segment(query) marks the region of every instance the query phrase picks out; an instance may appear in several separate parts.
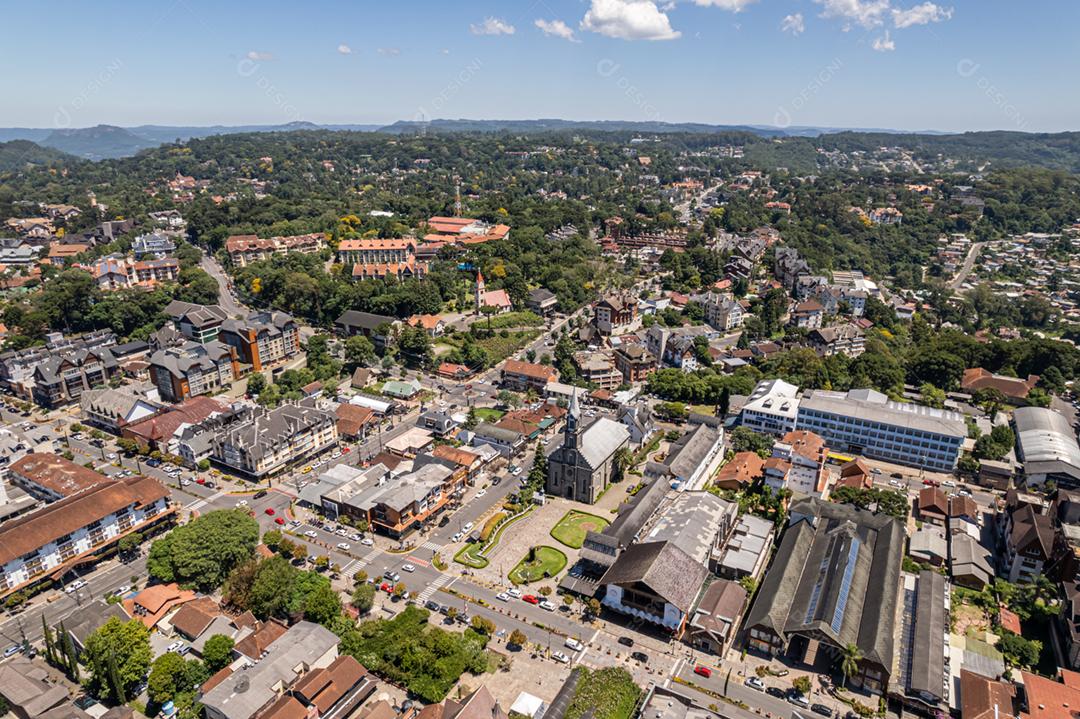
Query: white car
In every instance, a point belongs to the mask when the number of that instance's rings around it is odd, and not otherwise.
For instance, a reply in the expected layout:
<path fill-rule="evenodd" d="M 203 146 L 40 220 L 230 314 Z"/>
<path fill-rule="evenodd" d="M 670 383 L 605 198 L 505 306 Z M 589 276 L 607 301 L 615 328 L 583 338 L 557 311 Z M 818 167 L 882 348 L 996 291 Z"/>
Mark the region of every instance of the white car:
<path fill-rule="evenodd" d="M 759 677 L 754 676 L 747 679 L 744 683 L 747 686 L 753 689 L 760 691 L 765 691 L 765 684 Z"/>
<path fill-rule="evenodd" d="M 332 459 L 336 459 L 341 458 L 342 454 L 340 451 L 336 451 L 332 453 L 331 457 Z"/>
<path fill-rule="evenodd" d="M 509 601 L 510 597 L 507 593 L 501 592 L 496 595 L 497 600 L 505 602 Z"/>
<path fill-rule="evenodd" d="M 358 533 L 354 533 L 348 538 L 352 541 L 354 541 L 358 542 L 362 540 L 362 536 Z"/>
<path fill-rule="evenodd" d="M 476 494 L 475 497 L 478 498 L 482 497 L 486 495 L 486 489 L 481 488 Z"/>
<path fill-rule="evenodd" d="M 584 644 L 577 640 L 573 638 L 567 638 L 564 644 L 565 647 L 570 649 L 575 652 L 583 651 L 584 647 Z"/>
<path fill-rule="evenodd" d="M 522 468 L 518 466 L 515 466 L 514 468 L 510 470 L 510 474 L 514 476 L 519 476 L 522 472 Z"/>
<path fill-rule="evenodd" d="M 372 539 L 366 537 L 359 541 L 364 546 L 373 546 L 374 543 Z"/>
<path fill-rule="evenodd" d="M 179 651 L 182 646 L 183 648 L 183 642 L 177 641 L 172 643 L 167 647 L 166 652 L 175 652 Z"/>
<path fill-rule="evenodd" d="M 309 537 L 310 538 L 317 538 L 317 533 L 313 530 L 308 530 L 304 532 L 305 536 Z"/>
<path fill-rule="evenodd" d="M 560 651 L 557 651 L 552 654 L 552 659 L 559 663 L 567 664 L 570 662 L 570 658 L 564 653 Z"/>
<path fill-rule="evenodd" d="M 67 586 L 65 591 L 69 593 L 73 593 L 86 586 L 86 581 L 79 579 L 77 579 Z"/>
<path fill-rule="evenodd" d="M 239 508 L 247 506 L 248 503 L 246 499 L 241 499 L 236 503 L 236 507 Z"/>
<path fill-rule="evenodd" d="M 452 536 L 451 541 L 455 543 L 460 542 L 464 536 L 462 532 L 457 532 Z"/>
<path fill-rule="evenodd" d="M 340 549 L 344 551 L 347 551 L 351 549 L 351 545 L 345 542 L 341 542 L 336 545 L 338 549 Z"/>
<path fill-rule="evenodd" d="M 539 606 L 543 609 L 547 611 L 552 612 L 556 611 L 557 605 L 550 601 L 546 599 L 539 603 Z"/>
<path fill-rule="evenodd" d="M 506 593 L 511 597 L 515 598 L 519 598 L 522 596 L 522 592 L 516 588 L 509 588 Z"/>
<path fill-rule="evenodd" d="M 952 488 L 957 486 L 956 482 L 955 482 L 951 480 L 946 480 L 941 482 L 942 487 L 948 487 Z"/>
<path fill-rule="evenodd" d="M 349 533 L 347 529 L 343 528 L 339 528 L 335 533 L 336 535 L 341 536 L 343 537 L 348 536 Z"/>
<path fill-rule="evenodd" d="M 109 460 L 116 460 L 118 456 L 114 453 L 108 453 L 105 457 Z"/>
<path fill-rule="evenodd" d="M 413 564 L 407 563 L 402 565 L 401 570 L 405 572 L 410 573 L 415 572 L 416 568 Z"/>
<path fill-rule="evenodd" d="M 187 479 L 182 479 L 180 483 L 182 487 L 183 486 L 188 486 L 191 484 L 191 480 Z"/>
<path fill-rule="evenodd" d="M 469 531 L 473 528 L 474 524 L 473 522 L 467 522 L 466 524 L 462 526 L 462 530 L 460 530 L 464 533 Z"/>

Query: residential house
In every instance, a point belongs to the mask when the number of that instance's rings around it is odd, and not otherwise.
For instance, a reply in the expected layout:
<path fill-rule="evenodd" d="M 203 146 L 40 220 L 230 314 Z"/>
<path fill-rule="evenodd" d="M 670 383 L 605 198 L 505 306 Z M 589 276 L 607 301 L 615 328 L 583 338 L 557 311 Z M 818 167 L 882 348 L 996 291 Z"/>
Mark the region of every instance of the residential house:
<path fill-rule="evenodd" d="M 602 335 L 616 334 L 632 326 L 637 318 L 638 303 L 636 299 L 629 295 L 611 295 L 603 298 L 594 305 L 593 309 L 594 313 L 593 324 Z"/>
<path fill-rule="evenodd" d="M 413 327 L 421 327 L 431 337 L 439 337 L 444 333 L 446 324 L 444 320 L 437 315 L 428 314 L 412 315 L 406 322 Z"/>
<path fill-rule="evenodd" d="M 803 430 L 794 430 L 789 432 L 779 441 L 774 443 L 771 458 L 764 463 L 765 482 L 775 490 L 786 488 L 800 494 L 822 497 L 826 491 L 829 475 L 826 465 L 828 450 L 823 439 L 815 433 Z"/>
<path fill-rule="evenodd" d="M 810 330 L 822 327 L 823 320 L 825 312 L 821 303 L 814 299 L 809 299 L 797 304 L 791 314 L 790 323 L 796 327 Z"/>
<path fill-rule="evenodd" d="M 1007 528 L 1005 535 L 1005 554 L 1001 562 L 1010 582 L 1030 582 L 1037 576 L 1042 575 L 1056 555 L 1056 535 L 1052 518 L 1048 515 L 1037 513 L 1032 505 L 1023 505 L 1008 513 Z"/>
<path fill-rule="evenodd" d="M 558 299 L 556 295 L 549 290 L 541 287 L 530 291 L 526 303 L 527 308 L 540 316 L 545 317 L 549 316 L 554 313 L 558 305 Z"/>
<path fill-rule="evenodd" d="M 346 402 L 339 404 L 335 410 L 339 437 L 351 440 L 363 439 L 378 427 L 379 419 L 372 409 L 351 404 Z"/>
<path fill-rule="evenodd" d="M 447 411 L 431 409 L 420 416 L 417 422 L 417 426 L 428 430 L 437 437 L 441 438 L 455 433 L 460 424 Z"/>
<path fill-rule="evenodd" d="M 737 491 L 745 488 L 764 475 L 764 461 L 756 452 L 748 451 L 743 451 L 735 454 L 732 459 L 722 466 L 716 476 L 712 484 L 718 488 Z"/>
<path fill-rule="evenodd" d="M 748 600 L 747 591 L 736 582 L 724 579 L 719 579 L 709 584 L 695 605 L 692 617 L 687 627 L 687 641 L 696 649 L 722 657 L 735 639 L 743 612 Z"/>
<path fill-rule="evenodd" d="M 84 392 L 80 399 L 80 408 L 86 423 L 119 436 L 123 427 L 139 422 L 163 411 L 164 407 L 160 404 L 127 388 L 114 389 L 95 389 Z"/>
<path fill-rule="evenodd" d="M 164 310 L 165 315 L 173 322 L 175 329 L 185 337 L 196 342 L 204 344 L 217 340 L 220 328 L 229 315 L 218 305 L 202 305 L 174 300 Z"/>
<path fill-rule="evenodd" d="M 713 327 L 722 332 L 729 332 L 742 326 L 745 316 L 742 305 L 729 296 L 713 292 L 704 295 L 702 303 L 704 309 L 706 322 Z"/>
<path fill-rule="evenodd" d="M 617 419 L 628 429 L 630 446 L 639 447 L 648 443 L 657 430 L 656 424 L 653 420 L 652 412 L 647 402 L 643 401 L 633 403 L 620 406 L 617 413 Z"/>
<path fill-rule="evenodd" d="M 851 358 L 859 357 L 865 350 L 865 338 L 863 330 L 853 323 L 847 323 L 828 327 L 813 329 L 808 336 L 809 344 L 819 356 L 826 357 L 841 354 Z"/>
<path fill-rule="evenodd" d="M 476 447 L 487 445 L 498 451 L 501 456 L 509 458 L 516 456 L 524 449 L 526 438 L 521 432 L 501 427 L 485 422 L 480 422 L 472 431 L 471 444 Z"/>
<path fill-rule="evenodd" d="M 917 515 L 921 521 L 944 527 L 947 522 L 949 501 L 944 492 L 936 487 L 925 487 L 919 491 L 917 503 Z"/>
<path fill-rule="evenodd" d="M 400 325 L 399 321 L 392 317 L 353 310 L 347 310 L 335 320 L 335 325 L 340 333 L 346 337 L 362 335 L 371 339 L 377 350 L 382 352 L 390 342 L 394 328 Z"/>

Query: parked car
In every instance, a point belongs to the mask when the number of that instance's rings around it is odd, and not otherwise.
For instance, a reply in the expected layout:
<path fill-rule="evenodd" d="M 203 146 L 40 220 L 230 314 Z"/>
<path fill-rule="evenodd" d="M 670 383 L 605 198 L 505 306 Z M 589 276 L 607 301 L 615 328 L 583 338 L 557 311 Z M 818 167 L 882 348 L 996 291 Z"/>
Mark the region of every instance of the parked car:
<path fill-rule="evenodd" d="M 319 535 L 313 530 L 308 530 L 304 532 L 304 535 L 310 538 L 315 538 Z"/>
<path fill-rule="evenodd" d="M 496 595 L 497 600 L 505 602 L 509 601 L 510 597 L 507 593 L 501 592 Z"/>
<path fill-rule="evenodd" d="M 260 490 L 254 494 L 254 499 L 260 499 L 264 497 L 268 494 L 267 490 Z"/>
<path fill-rule="evenodd" d="M 536 605 L 540 605 L 540 600 L 536 596 L 527 594 L 522 596 L 522 600 L 528 603 Z"/>
<path fill-rule="evenodd" d="M 560 663 L 567 664 L 570 662 L 570 658 L 564 653 L 560 651 L 557 651 L 552 654 L 552 659 Z"/>
<path fill-rule="evenodd" d="M 274 521 L 276 524 L 281 525 L 285 525 L 285 521 L 284 518 L 280 517 L 276 517 Z"/>
<path fill-rule="evenodd" d="M 520 590 L 516 588 L 511 588 L 506 591 L 507 595 L 514 598 L 521 598 L 522 594 Z"/>
<path fill-rule="evenodd" d="M 634 644 L 634 640 L 632 638 L 625 636 L 620 636 L 618 639 L 618 643 L 631 648 Z"/>
<path fill-rule="evenodd" d="M 787 700 L 792 704 L 804 708 L 809 708 L 810 704 L 807 698 L 801 693 L 794 690 L 788 691 Z"/>
<path fill-rule="evenodd" d="M 457 532 L 451 537 L 451 542 L 456 543 L 461 541 L 464 536 L 463 532 Z"/>
<path fill-rule="evenodd" d="M 764 682 L 759 678 L 755 676 L 750 677 L 744 682 L 746 686 L 754 689 L 760 691 L 765 691 L 766 688 Z"/>
<path fill-rule="evenodd" d="M 699 665 L 694 668 L 694 673 L 700 676 L 707 678 L 711 677 L 712 671 L 711 669 L 703 665 Z"/>
<path fill-rule="evenodd" d="M 363 546 L 373 546 L 374 542 L 371 538 L 364 537 L 360 542 Z"/>
<path fill-rule="evenodd" d="M 565 647 L 570 649 L 575 652 L 582 651 L 584 648 L 584 644 L 576 639 L 572 638 L 567 638 L 564 643 Z"/>
<path fill-rule="evenodd" d="M 22 650 L 22 645 L 16 644 L 9 647 L 5 650 L 3 654 L 3 658 L 8 658 Z"/>
<path fill-rule="evenodd" d="M 474 524 L 473 522 L 468 522 L 464 525 L 463 525 L 461 529 L 462 533 L 468 532 L 469 531 L 473 528 Z"/>
<path fill-rule="evenodd" d="M 265 514 L 269 516 L 273 516 L 277 513 L 276 512 L 272 507 L 267 507 L 264 511 Z"/>
<path fill-rule="evenodd" d="M 400 574 L 392 570 L 388 569 L 384 571 L 383 578 L 396 583 L 396 582 L 400 581 Z"/>
<path fill-rule="evenodd" d="M 642 663 L 648 663 L 648 656 L 644 652 L 640 651 L 635 651 L 630 654 L 631 658 Z"/>
<path fill-rule="evenodd" d="M 486 489 L 481 488 L 476 494 L 475 497 L 478 498 L 482 497 L 486 495 Z"/>
<path fill-rule="evenodd" d="M 777 687 L 767 687 L 765 691 L 769 695 L 778 698 L 783 699 L 787 698 L 785 692 L 781 689 Z"/>
<path fill-rule="evenodd" d="M 429 599 L 424 604 L 425 608 L 431 611 L 438 612 L 440 608 L 440 604 L 439 603 Z"/>
<path fill-rule="evenodd" d="M 834 712 L 830 707 L 820 703 L 813 703 L 810 708 L 813 712 L 829 719 L 832 719 Z"/>
<path fill-rule="evenodd" d="M 547 611 L 552 612 L 556 611 L 557 605 L 550 601 L 545 599 L 538 604 L 541 608 Z"/>
<path fill-rule="evenodd" d="M 340 549 L 344 551 L 347 551 L 351 549 L 351 545 L 345 542 L 341 542 L 336 545 L 338 549 Z"/>

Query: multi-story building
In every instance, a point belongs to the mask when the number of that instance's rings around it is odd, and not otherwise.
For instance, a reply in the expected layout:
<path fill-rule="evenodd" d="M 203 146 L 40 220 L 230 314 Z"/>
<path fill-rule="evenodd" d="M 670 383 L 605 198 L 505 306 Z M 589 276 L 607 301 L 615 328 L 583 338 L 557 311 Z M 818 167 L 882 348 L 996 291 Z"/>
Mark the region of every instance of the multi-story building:
<path fill-rule="evenodd" d="M 764 463 L 764 472 L 765 482 L 775 490 L 789 489 L 800 494 L 821 497 L 825 492 L 829 474 L 826 468 L 828 449 L 820 436 L 804 430 L 789 431 L 779 442 L 774 443 L 771 458 Z"/>
<path fill-rule="evenodd" d="M 260 479 L 276 472 L 291 464 L 314 456 L 337 445 L 338 439 L 336 415 L 307 406 L 289 404 L 273 409 L 260 407 L 244 410 L 213 435 L 210 460 L 250 478 Z"/>
<path fill-rule="evenodd" d="M 136 261 L 130 258 L 112 256 L 100 258 L 92 264 L 81 266 L 91 274 L 100 289 L 107 291 L 137 287 L 150 288 L 164 282 L 176 282 L 179 274 L 179 261 L 174 258 L 163 258 Z"/>
<path fill-rule="evenodd" d="M 616 363 L 606 353 L 583 351 L 574 354 L 574 363 L 578 370 L 580 378 L 588 383 L 595 384 L 597 388 L 611 390 L 617 388 L 623 381 L 622 373 L 617 369 Z"/>
<path fill-rule="evenodd" d="M 646 348 L 639 344 L 632 344 L 626 343 L 617 348 L 614 353 L 615 366 L 621 374 L 623 383 L 633 383 L 645 381 L 650 374 L 657 369 L 657 360 Z"/>
<path fill-rule="evenodd" d="M 473 218 L 434 216 L 427 221 L 427 232 L 424 236 L 425 243 L 476 244 L 509 238 L 510 227 L 502 224 L 493 225 Z"/>
<path fill-rule="evenodd" d="M 282 312 L 268 311 L 253 313 L 244 319 L 226 319 L 221 325 L 218 336 L 219 341 L 235 349 L 240 362 L 251 365 L 252 369 L 257 372 L 265 368 L 292 359 L 300 350 L 299 326 L 291 316 Z"/>
<path fill-rule="evenodd" d="M 176 244 L 172 237 L 163 234 L 153 233 L 137 236 L 132 243 L 132 251 L 136 259 L 140 260 L 150 257 L 156 259 L 163 259 L 170 256 L 176 249 Z"/>
<path fill-rule="evenodd" d="M 594 323 L 598 331 L 602 334 L 609 335 L 628 328 L 633 324 L 637 317 L 638 304 L 636 299 L 629 295 L 612 295 L 603 298 L 594 305 Z"/>
<path fill-rule="evenodd" d="M 138 532 L 145 537 L 173 518 L 176 510 L 171 505 L 168 490 L 154 479 L 135 475 L 120 481 L 107 479 L 49 504 L 43 508 L 0 525 L 0 599 L 47 579 L 57 579 L 76 566 L 85 565 L 114 551 L 116 543 L 123 537 Z"/>
<path fill-rule="evenodd" d="M 44 345 L 18 350 L 11 350 L 0 354 L 0 385 L 5 391 L 28 398 L 31 397 L 33 377 L 37 368 L 44 362 L 55 356 L 83 350 L 101 350 L 116 344 L 116 335 L 110 330 L 100 330 L 83 335 L 68 338 L 57 332 L 49 334 Z"/>
<path fill-rule="evenodd" d="M 826 357 L 841 354 L 851 358 L 859 357 L 865 350 L 865 338 L 863 330 L 851 322 L 845 324 L 815 329 L 809 333 L 808 338 L 811 347 L 821 356 Z"/>
<path fill-rule="evenodd" d="M 505 388 L 522 392 L 532 389 L 542 395 L 548 382 L 556 380 L 558 376 L 557 371 L 550 366 L 516 360 L 508 358 L 501 371 L 501 383 Z"/>
<path fill-rule="evenodd" d="M 401 538 L 432 522 L 463 489 L 467 480 L 468 470 L 453 463 L 437 461 L 417 466 L 413 471 L 390 478 L 369 471 L 352 482 L 338 487 L 323 499 L 323 507 L 329 498 L 339 512 L 369 523 L 373 530 L 394 538 Z"/>
<path fill-rule="evenodd" d="M 1074 488 L 1080 486 L 1080 446 L 1067 418 L 1062 414 L 1049 408 L 1033 407 L 1020 407 L 1013 412 L 1013 425 L 1017 442 L 1017 456 L 1023 463 L 1024 480 L 1029 485 L 1045 485 L 1048 480 L 1054 481 L 1059 487 Z"/>
<path fill-rule="evenodd" d="M 326 247 L 326 239 L 324 233 L 312 233 L 304 235 L 261 239 L 254 235 L 243 235 L 231 236 L 226 240 L 225 247 L 233 264 L 238 267 L 244 267 L 248 264 L 267 259 L 273 255 L 293 253 L 311 254 L 319 251 Z"/>
<path fill-rule="evenodd" d="M 239 374 L 238 358 L 235 349 L 215 340 L 206 343 L 190 342 L 157 350 L 150 357 L 150 375 L 162 398 L 171 402 L 180 402 L 199 395 L 215 393 L 227 387 Z"/>
<path fill-rule="evenodd" d="M 143 395 L 124 388 L 114 390 L 110 388 L 91 390 L 83 393 L 80 400 L 80 408 L 86 423 L 118 435 L 127 425 L 139 422 L 162 412 L 163 406 Z"/>
<path fill-rule="evenodd" d="M 50 355 L 38 364 L 33 374 L 31 394 L 35 403 L 49 409 L 77 402 L 84 392 L 103 385 L 118 371 L 119 365 L 109 347 L 92 349 L 80 349 Z"/>
<path fill-rule="evenodd" d="M 24 456 L 9 467 L 8 474 L 11 482 L 39 500 L 47 502 L 54 502 L 83 492 L 103 482 L 111 481 L 107 476 L 54 454 L 35 452 Z"/>
<path fill-rule="evenodd" d="M 740 424 L 755 431 L 780 437 L 795 429 L 799 404 L 799 388 L 779 379 L 759 381 L 740 412 Z"/>
<path fill-rule="evenodd" d="M 706 322 L 719 331 L 727 332 L 742 326 L 745 314 L 741 304 L 729 296 L 717 293 L 711 292 L 703 296 L 702 303 L 704 309 Z"/>
<path fill-rule="evenodd" d="M 207 343 L 216 340 L 222 324 L 228 317 L 227 313 L 218 305 L 201 305 L 174 300 L 164 310 L 165 315 L 172 321 L 176 329 L 184 336 L 196 342 Z"/>
<path fill-rule="evenodd" d="M 690 418 L 688 431 L 672 444 L 663 462 L 650 461 L 645 466 L 645 476 L 649 478 L 662 478 L 669 486 L 677 488 L 681 491 L 702 489 L 718 468 L 724 457 L 724 432 L 721 419 L 715 417 L 693 414 Z"/>
<path fill-rule="evenodd" d="M 798 404 L 797 427 L 819 434 L 831 448 L 846 452 L 858 453 L 868 457 L 931 470 L 950 472 L 955 468 L 967 433 L 966 423 L 959 413 L 916 404 L 891 401 L 882 393 L 868 389 L 858 389 L 843 393 L 820 390 L 809 391 Z"/>

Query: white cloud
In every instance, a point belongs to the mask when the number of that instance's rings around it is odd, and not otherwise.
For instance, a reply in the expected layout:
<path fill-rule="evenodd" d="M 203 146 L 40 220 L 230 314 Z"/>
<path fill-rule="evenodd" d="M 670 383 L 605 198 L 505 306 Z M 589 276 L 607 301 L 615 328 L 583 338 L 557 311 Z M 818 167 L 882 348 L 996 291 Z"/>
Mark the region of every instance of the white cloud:
<path fill-rule="evenodd" d="M 574 35 L 574 31 L 564 22 L 558 19 L 554 20 L 536 19 L 534 25 L 538 28 L 546 35 L 557 37 L 573 42 L 577 41 Z"/>
<path fill-rule="evenodd" d="M 273 53 L 263 52 L 252 50 L 247 53 L 246 58 L 253 61 L 270 61 L 274 59 Z"/>
<path fill-rule="evenodd" d="M 803 15 L 799 12 L 794 14 L 785 16 L 782 21 L 780 28 L 782 32 L 788 32 L 795 36 L 799 35 L 805 31 L 805 24 Z"/>
<path fill-rule="evenodd" d="M 439 51 L 443 55 L 450 55 L 451 51 L 447 48 L 444 48 Z"/>
<path fill-rule="evenodd" d="M 694 0 L 695 4 L 705 7 L 716 7 L 733 12 L 740 12 L 748 6 L 758 1 L 756 0 Z"/>
<path fill-rule="evenodd" d="M 488 16 L 481 24 L 470 24 L 470 32 L 475 35 L 513 35 L 516 31 L 514 26 L 499 18 Z"/>
<path fill-rule="evenodd" d="M 651 0 L 591 0 L 591 5 L 581 22 L 582 29 L 610 37 L 628 40 L 669 40 L 679 38 L 682 34 L 672 28 L 668 16 L 657 7 L 656 3 Z"/>
<path fill-rule="evenodd" d="M 401 51 L 398 47 L 381 47 L 377 49 L 377 53 L 384 56 L 396 56 L 400 55 Z"/>
<path fill-rule="evenodd" d="M 885 15 L 890 9 L 889 0 L 813 0 L 823 7 L 822 17 L 840 19 L 844 21 L 846 31 L 853 23 L 866 28 L 878 27 L 883 24 Z"/>
<path fill-rule="evenodd" d="M 872 43 L 872 49 L 879 52 L 890 52 L 895 50 L 895 42 L 891 39 L 889 31 L 887 29 L 883 36 L 874 39 Z"/>
<path fill-rule="evenodd" d="M 906 10 L 892 9 L 892 16 L 895 27 L 901 29 L 913 26 L 945 21 L 952 17 L 953 9 L 943 7 L 928 1 Z"/>
<path fill-rule="evenodd" d="M 337 48 L 337 52 L 341 54 L 346 55 L 352 54 L 352 50 L 350 46 L 346 44 L 340 44 Z"/>

